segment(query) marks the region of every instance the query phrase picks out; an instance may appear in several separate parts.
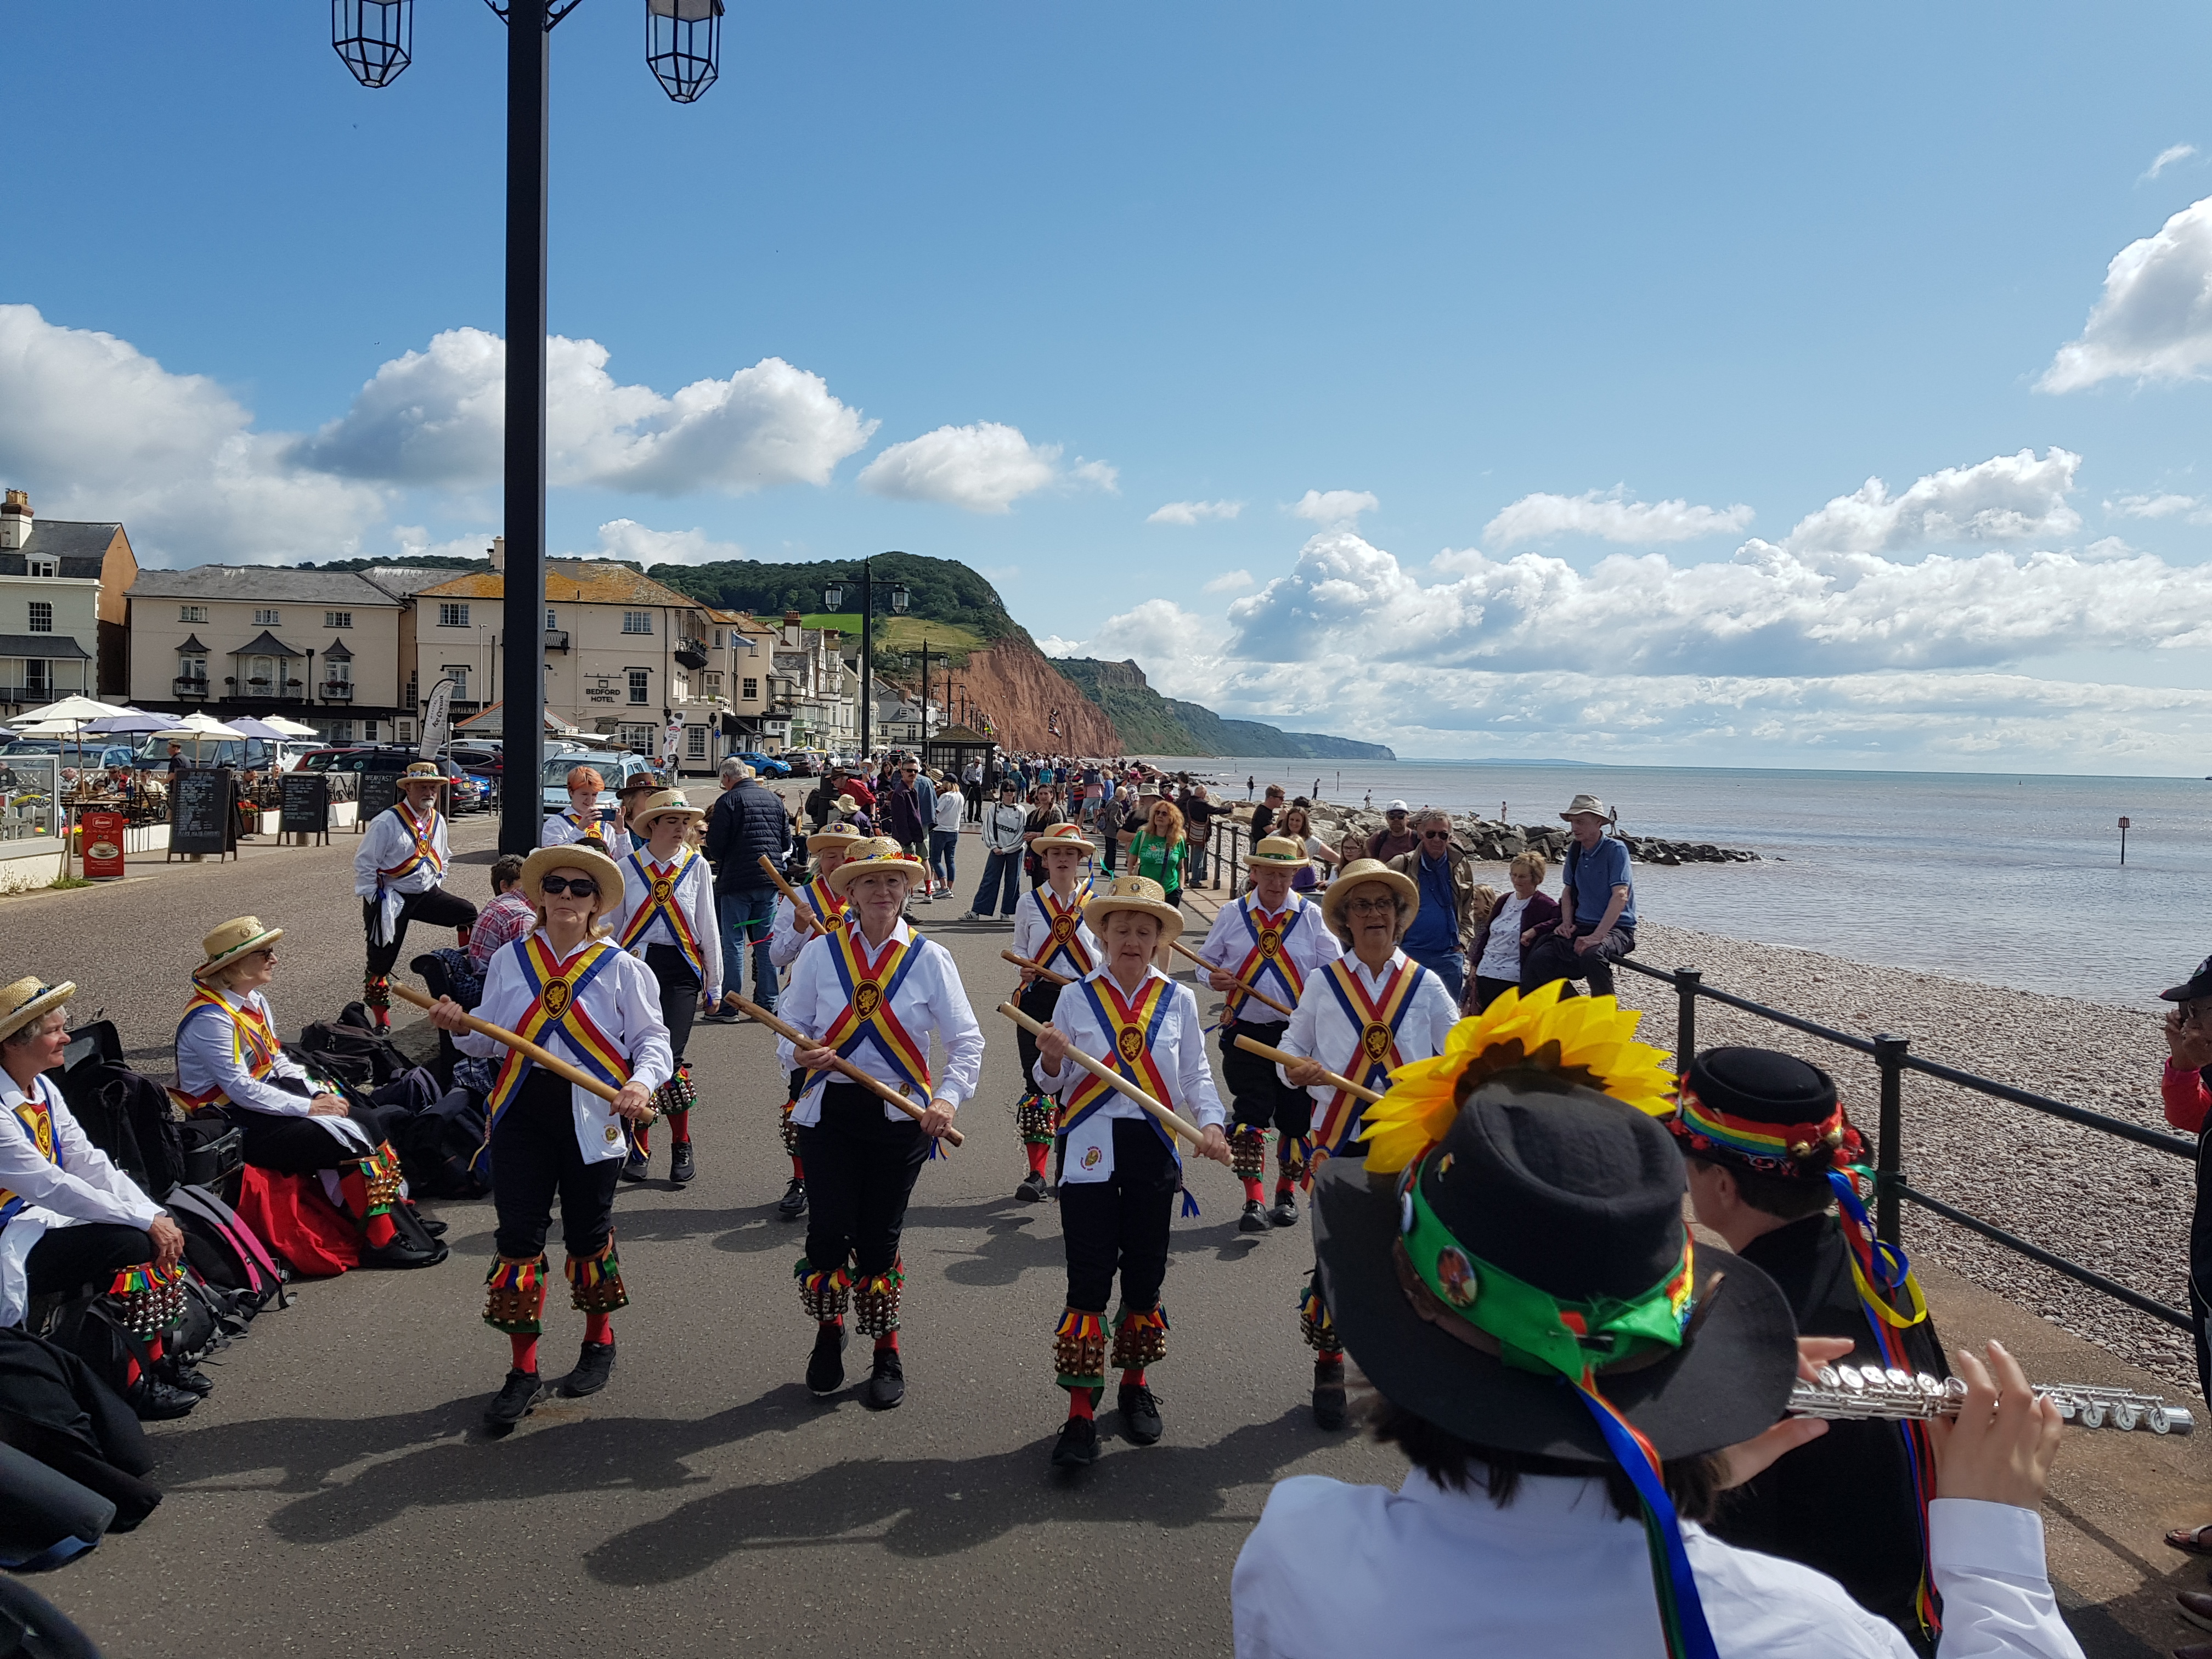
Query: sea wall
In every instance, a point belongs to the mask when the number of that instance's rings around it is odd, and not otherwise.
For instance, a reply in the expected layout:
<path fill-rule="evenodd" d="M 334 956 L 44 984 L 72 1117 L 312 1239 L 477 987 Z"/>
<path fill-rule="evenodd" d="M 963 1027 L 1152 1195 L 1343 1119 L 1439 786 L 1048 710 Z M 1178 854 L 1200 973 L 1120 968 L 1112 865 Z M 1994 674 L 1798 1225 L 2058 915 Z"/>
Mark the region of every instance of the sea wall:
<path fill-rule="evenodd" d="M 1507 860 L 1526 851 L 1536 851 L 1555 867 L 1564 856 L 1571 836 L 1565 823 L 1520 824 L 1454 814 L 1455 842 L 1470 856 L 1485 860 Z M 1632 860 L 1668 866 L 1692 863 L 1756 862 L 1759 854 L 1749 849 L 1625 835 L 1619 838 L 1626 845 Z M 1316 801 L 1310 811 L 1316 836 L 1333 843 L 1348 834 L 1373 834 L 1386 826 L 1382 813 L 1370 810 Z"/>

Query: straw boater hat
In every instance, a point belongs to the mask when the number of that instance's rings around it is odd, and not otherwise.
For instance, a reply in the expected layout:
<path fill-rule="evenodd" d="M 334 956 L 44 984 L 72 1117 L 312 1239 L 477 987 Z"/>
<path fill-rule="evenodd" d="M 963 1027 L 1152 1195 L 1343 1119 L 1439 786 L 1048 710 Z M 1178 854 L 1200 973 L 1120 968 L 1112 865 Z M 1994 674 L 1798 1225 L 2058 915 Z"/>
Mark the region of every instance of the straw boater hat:
<path fill-rule="evenodd" d="M 683 792 L 671 789 L 656 792 L 630 812 L 630 827 L 635 831 L 645 832 L 656 817 L 674 815 L 691 819 L 703 818 L 706 815 L 703 810 L 691 805 Z"/>
<path fill-rule="evenodd" d="M 925 879 L 926 869 L 921 860 L 908 854 L 894 842 L 873 837 L 862 839 L 849 854 L 846 861 L 823 878 L 840 897 L 848 896 L 852 885 L 862 877 L 872 874 L 896 874 L 912 885 Z"/>
<path fill-rule="evenodd" d="M 1571 822 L 1576 817 L 1585 814 L 1595 815 L 1611 823 L 1616 816 L 1604 802 L 1594 794 L 1583 793 L 1574 796 L 1568 808 L 1558 815 L 1562 820 Z"/>
<path fill-rule="evenodd" d="M 1072 848 L 1087 856 L 1097 854 L 1100 849 L 1098 845 L 1085 838 L 1079 826 L 1072 823 L 1063 823 L 1048 827 L 1039 833 L 1031 845 L 1031 850 L 1041 858 L 1048 851 L 1056 848 Z"/>
<path fill-rule="evenodd" d="M 0 989 L 0 1040 L 4 1040 L 64 1004 L 76 992 L 74 982 L 60 981 L 49 986 L 34 976 L 21 979 Z"/>
<path fill-rule="evenodd" d="M 532 852 L 525 860 L 519 884 L 530 902 L 541 908 L 545 901 L 541 881 L 553 871 L 566 868 L 580 870 L 592 876 L 600 890 L 592 915 L 593 921 L 614 909 L 622 900 L 625 884 L 620 869 L 611 857 L 586 841 L 540 848 Z"/>
<path fill-rule="evenodd" d="M 1342 866 L 1324 893 L 1322 901 L 1324 923 L 1334 932 L 1340 927 L 1342 909 L 1354 887 L 1369 883 L 1381 883 L 1413 907 L 1405 918 L 1407 927 L 1419 910 L 1420 896 L 1418 884 L 1410 878 L 1377 860 L 1358 859 Z"/>
<path fill-rule="evenodd" d="M 1095 890 L 1084 906 L 1084 921 L 1095 934 L 1103 934 L 1105 916 L 1115 911 L 1127 910 L 1152 915 L 1163 924 L 1162 945 L 1178 937 L 1186 920 L 1179 907 L 1167 903 L 1162 885 L 1149 878 L 1134 876 L 1117 877 L 1109 885 Z"/>
<path fill-rule="evenodd" d="M 849 856 L 855 845 L 865 838 L 850 824 L 840 823 L 831 824 L 806 838 L 806 848 L 810 854 L 835 850 Z"/>
<path fill-rule="evenodd" d="M 1261 840 L 1251 849 L 1246 859 L 1248 866 L 1296 870 L 1307 867 L 1311 862 L 1299 842 L 1291 837 L 1270 836 Z"/>
<path fill-rule="evenodd" d="M 194 978 L 205 979 L 221 971 L 253 951 L 271 945 L 284 934 L 283 928 L 265 928 L 257 917 L 243 916 L 225 922 L 204 938 L 203 945 L 205 960 L 192 971 Z"/>

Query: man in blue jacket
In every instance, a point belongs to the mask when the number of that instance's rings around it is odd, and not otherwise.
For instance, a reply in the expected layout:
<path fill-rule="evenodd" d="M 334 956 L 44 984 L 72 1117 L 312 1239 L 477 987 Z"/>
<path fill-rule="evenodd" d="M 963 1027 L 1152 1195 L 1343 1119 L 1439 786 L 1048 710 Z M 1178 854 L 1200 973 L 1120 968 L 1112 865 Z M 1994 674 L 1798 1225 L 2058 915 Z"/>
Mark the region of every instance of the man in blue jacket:
<path fill-rule="evenodd" d="M 779 891 L 758 860 L 764 854 L 781 866 L 791 848 L 791 823 L 781 799 L 757 780 L 750 768 L 732 757 L 721 765 L 726 786 L 710 812 L 704 850 L 716 873 L 715 891 L 727 993 L 743 992 L 744 944 L 750 939 L 753 979 L 751 999 L 763 1010 L 773 1012 L 777 1005 L 778 976 L 770 959 L 769 927 Z M 742 1017 L 726 1006 L 706 1016 L 717 1023 L 733 1023 Z"/>

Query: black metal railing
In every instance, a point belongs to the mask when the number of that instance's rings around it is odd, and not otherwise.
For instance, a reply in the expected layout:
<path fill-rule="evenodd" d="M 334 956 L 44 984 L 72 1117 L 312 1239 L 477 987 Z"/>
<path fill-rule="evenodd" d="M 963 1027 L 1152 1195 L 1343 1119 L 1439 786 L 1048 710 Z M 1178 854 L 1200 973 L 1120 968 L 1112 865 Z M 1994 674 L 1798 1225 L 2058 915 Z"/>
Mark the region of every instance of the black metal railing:
<path fill-rule="evenodd" d="M 1861 1037 L 1707 986 L 1698 969 L 1659 969 L 1624 957 L 1614 965 L 1673 985 L 1677 997 L 1675 1054 L 1680 1065 L 1697 1052 L 1697 1005 L 1700 997 L 1870 1057 L 1877 1068 L 1879 1084 L 1875 1177 L 1876 1233 L 1887 1243 L 1899 1243 L 1899 1203 L 1908 1201 L 2168 1324 L 2193 1331 L 2191 1315 L 1914 1188 L 1905 1181 L 1902 1157 L 1904 1075 L 1914 1073 L 2179 1158 L 2194 1160 L 2197 1150 L 2195 1139 L 2088 1109 L 1911 1054 L 1908 1038 L 1890 1035 Z"/>

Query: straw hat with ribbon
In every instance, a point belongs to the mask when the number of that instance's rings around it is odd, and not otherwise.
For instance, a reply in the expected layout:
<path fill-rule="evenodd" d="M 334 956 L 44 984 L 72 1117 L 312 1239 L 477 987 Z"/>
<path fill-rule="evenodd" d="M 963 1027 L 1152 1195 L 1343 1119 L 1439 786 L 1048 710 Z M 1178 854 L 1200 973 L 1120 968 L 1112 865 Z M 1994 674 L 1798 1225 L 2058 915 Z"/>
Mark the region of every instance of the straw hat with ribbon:
<path fill-rule="evenodd" d="M 1185 919 L 1180 908 L 1166 902 L 1164 888 L 1152 879 L 1135 876 L 1120 876 L 1109 885 L 1096 888 L 1084 905 L 1084 921 L 1095 934 L 1103 934 L 1106 917 L 1115 911 L 1130 911 L 1152 915 L 1163 925 L 1162 944 L 1171 941 L 1182 933 Z"/>
<path fill-rule="evenodd" d="M 203 939 L 204 961 L 192 970 L 193 977 L 204 981 L 256 951 L 271 946 L 283 935 L 283 929 L 265 927 L 256 916 L 242 916 L 225 922 Z"/>
<path fill-rule="evenodd" d="M 1100 849 L 1099 846 L 1085 838 L 1078 825 L 1063 823 L 1048 827 L 1038 834 L 1031 844 L 1031 850 L 1041 858 L 1053 848 L 1071 848 L 1086 856 L 1095 855 Z"/>
<path fill-rule="evenodd" d="M 1270 836 L 1262 839 L 1254 845 L 1245 860 L 1249 866 L 1297 870 L 1307 867 L 1311 862 L 1300 843 L 1291 837 Z"/>
<path fill-rule="evenodd" d="M 1358 859 L 1342 866 L 1322 897 L 1324 923 L 1334 933 L 1342 926 L 1341 913 L 1355 887 L 1370 884 L 1382 884 L 1413 907 L 1404 920 L 1407 927 L 1419 911 L 1420 902 L 1419 885 L 1410 878 L 1377 860 Z M 1401 938 L 1405 928 L 1401 926 L 1398 932 Z"/>
<path fill-rule="evenodd" d="M 817 854 L 826 851 L 835 851 L 848 856 L 858 843 L 865 839 L 855 828 L 848 823 L 837 823 L 827 826 L 807 838 L 806 846 L 808 853 Z"/>
<path fill-rule="evenodd" d="M 925 865 L 892 843 L 881 838 L 864 838 L 839 867 L 824 878 L 833 890 L 841 897 L 848 896 L 854 884 L 866 875 L 890 873 L 906 880 L 909 888 L 926 880 Z"/>
<path fill-rule="evenodd" d="M 632 809 L 629 820 L 631 830 L 641 836 L 647 835 L 655 818 L 668 816 L 681 816 L 691 821 L 706 817 L 702 809 L 691 805 L 682 791 L 669 789 L 658 792 L 647 797 L 642 804 Z"/>
<path fill-rule="evenodd" d="M 67 1002 L 76 994 L 75 983 L 64 981 L 48 985 L 34 976 L 22 978 L 0 989 L 0 1041 L 8 1038 Z"/>
<path fill-rule="evenodd" d="M 446 776 L 434 763 L 425 760 L 418 760 L 407 766 L 398 775 L 403 784 L 419 781 L 443 783 Z"/>
<path fill-rule="evenodd" d="M 593 921 L 617 908 L 625 890 L 622 871 L 611 857 L 584 841 L 536 849 L 526 859 L 519 882 L 523 893 L 533 904 L 542 908 L 545 901 L 542 884 L 545 877 L 557 869 L 574 869 L 592 876 L 599 889 L 592 910 Z"/>

